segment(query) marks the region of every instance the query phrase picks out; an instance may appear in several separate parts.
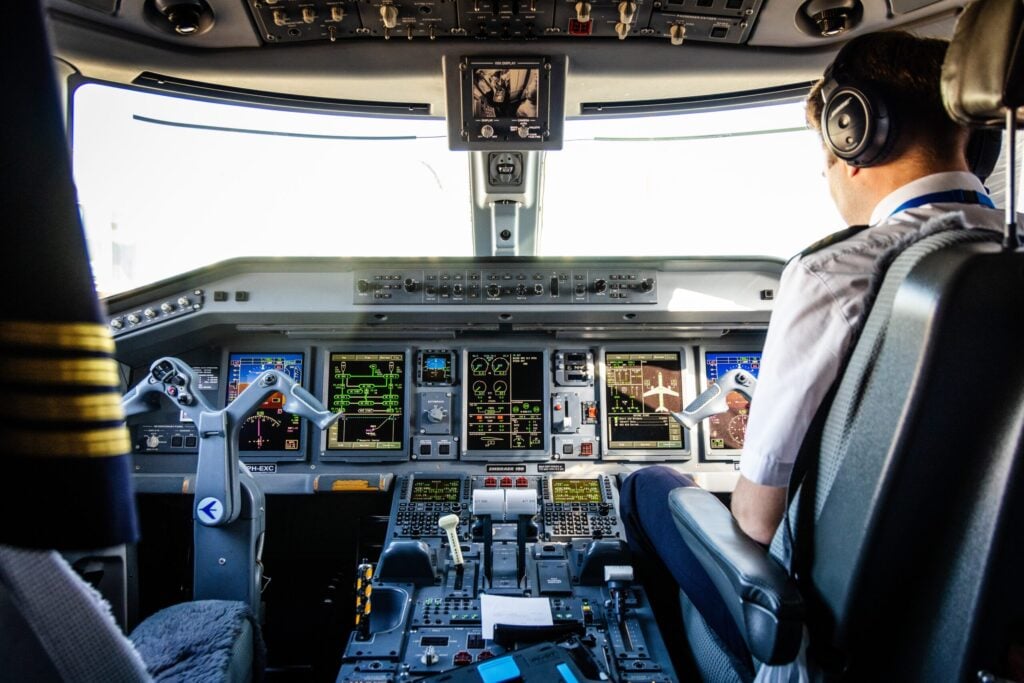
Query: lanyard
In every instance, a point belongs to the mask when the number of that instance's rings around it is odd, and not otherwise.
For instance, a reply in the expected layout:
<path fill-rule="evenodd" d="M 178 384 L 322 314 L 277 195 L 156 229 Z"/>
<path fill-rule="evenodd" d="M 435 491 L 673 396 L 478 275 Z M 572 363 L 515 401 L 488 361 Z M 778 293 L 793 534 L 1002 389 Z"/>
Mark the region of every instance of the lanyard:
<path fill-rule="evenodd" d="M 992 200 L 985 194 L 970 190 L 951 190 L 922 195 L 911 199 L 903 203 L 890 213 L 891 216 L 908 209 L 914 208 L 928 204 L 945 203 L 978 204 L 991 208 L 996 208 Z"/>

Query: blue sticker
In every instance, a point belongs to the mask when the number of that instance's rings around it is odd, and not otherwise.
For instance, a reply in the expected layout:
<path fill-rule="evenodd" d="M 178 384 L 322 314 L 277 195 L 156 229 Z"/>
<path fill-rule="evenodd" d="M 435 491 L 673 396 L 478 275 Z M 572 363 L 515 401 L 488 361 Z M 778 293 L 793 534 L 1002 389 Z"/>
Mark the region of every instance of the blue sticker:
<path fill-rule="evenodd" d="M 222 519 L 224 512 L 224 507 L 222 502 L 218 499 L 214 497 L 206 497 L 200 501 L 197 507 L 197 514 L 202 522 L 207 523 L 217 523 Z"/>

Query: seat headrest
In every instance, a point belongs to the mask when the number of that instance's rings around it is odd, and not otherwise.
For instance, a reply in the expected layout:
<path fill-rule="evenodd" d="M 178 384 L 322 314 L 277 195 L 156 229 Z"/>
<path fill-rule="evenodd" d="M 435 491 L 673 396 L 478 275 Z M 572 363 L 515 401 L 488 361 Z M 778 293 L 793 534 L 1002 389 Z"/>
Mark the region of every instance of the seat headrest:
<path fill-rule="evenodd" d="M 1024 106 L 1024 47 L 1021 42 L 1024 31 L 1024 4 L 1019 0 L 974 0 L 959 17 L 943 66 L 941 84 L 943 99 L 948 113 L 961 124 L 991 126 L 1004 125 L 1007 108 Z M 1018 127 L 1024 122 L 1024 116 L 1018 112 Z"/>

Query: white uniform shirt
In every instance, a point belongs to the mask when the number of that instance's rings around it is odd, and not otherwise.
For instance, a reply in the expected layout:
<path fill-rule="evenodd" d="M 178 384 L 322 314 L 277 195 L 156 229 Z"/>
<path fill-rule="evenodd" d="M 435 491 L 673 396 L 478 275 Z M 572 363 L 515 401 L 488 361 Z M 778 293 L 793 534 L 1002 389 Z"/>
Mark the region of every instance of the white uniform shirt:
<path fill-rule="evenodd" d="M 749 481 L 768 486 L 786 487 L 805 434 L 848 353 L 854 332 L 860 329 L 876 260 L 888 249 L 915 233 L 928 219 L 952 211 L 963 211 L 967 227 L 1003 230 L 1004 212 L 973 204 L 937 204 L 908 209 L 889 215 L 907 201 L 927 194 L 953 190 L 972 190 L 985 195 L 985 188 L 972 173 L 951 172 L 930 175 L 908 183 L 883 199 L 872 213 L 870 227 L 845 240 L 791 262 L 783 272 L 766 341 L 739 469 Z"/>

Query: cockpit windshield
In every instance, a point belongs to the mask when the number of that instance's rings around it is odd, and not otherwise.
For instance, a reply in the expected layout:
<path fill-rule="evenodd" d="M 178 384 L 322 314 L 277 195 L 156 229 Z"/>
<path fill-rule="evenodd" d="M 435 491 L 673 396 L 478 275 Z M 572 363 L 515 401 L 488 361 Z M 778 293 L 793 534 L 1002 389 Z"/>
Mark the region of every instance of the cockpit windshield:
<path fill-rule="evenodd" d="M 393 118 L 315 113 L 218 103 L 89 82 L 74 91 L 72 125 L 75 176 L 98 291 L 108 296 L 198 267 L 240 256 L 472 256 L 473 244 L 470 165 L 466 153 L 448 151 L 445 121 L 432 118 Z M 670 115 L 566 120 L 564 150 L 544 154 L 537 253 L 544 256 L 789 256 L 813 240 L 842 226 L 819 171 L 823 155 L 816 135 L 805 127 L 802 103 L 788 103 Z"/>

